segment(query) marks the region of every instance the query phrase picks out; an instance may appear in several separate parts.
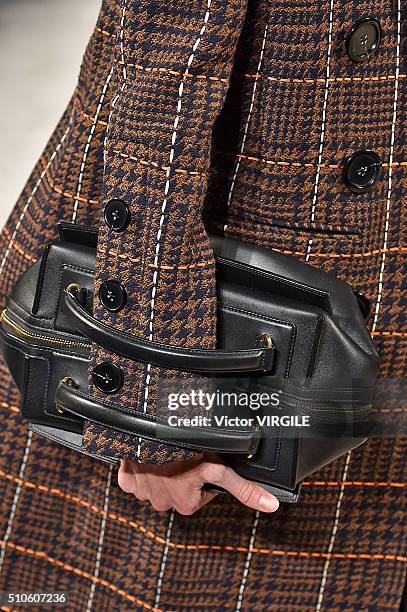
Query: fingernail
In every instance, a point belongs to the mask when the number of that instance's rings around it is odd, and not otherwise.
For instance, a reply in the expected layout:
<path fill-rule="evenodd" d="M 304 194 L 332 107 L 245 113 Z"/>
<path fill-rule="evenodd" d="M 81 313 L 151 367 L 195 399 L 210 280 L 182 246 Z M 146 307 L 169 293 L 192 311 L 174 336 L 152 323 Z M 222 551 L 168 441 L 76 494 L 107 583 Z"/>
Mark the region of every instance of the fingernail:
<path fill-rule="evenodd" d="M 277 510 L 279 506 L 279 501 L 274 497 L 267 495 L 261 495 L 259 499 L 259 504 L 265 512 L 273 512 Z"/>

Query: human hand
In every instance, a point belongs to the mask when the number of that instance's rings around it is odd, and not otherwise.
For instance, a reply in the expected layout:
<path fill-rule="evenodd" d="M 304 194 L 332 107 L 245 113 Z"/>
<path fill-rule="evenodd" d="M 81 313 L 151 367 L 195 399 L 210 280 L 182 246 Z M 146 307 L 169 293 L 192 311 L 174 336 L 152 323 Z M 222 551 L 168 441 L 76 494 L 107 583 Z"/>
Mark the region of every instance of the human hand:
<path fill-rule="evenodd" d="M 149 501 L 157 511 L 166 511 L 173 508 L 183 515 L 191 515 L 213 499 L 218 494 L 203 488 L 206 483 L 214 484 L 226 490 L 245 506 L 264 512 L 273 512 L 278 509 L 279 502 L 273 495 L 267 492 L 261 487 L 241 477 L 231 468 L 222 463 L 216 455 L 200 455 L 191 459 L 180 462 L 168 464 L 141 464 L 128 460 L 122 460 L 118 475 L 118 483 L 122 490 L 133 495 L 140 501 Z"/>

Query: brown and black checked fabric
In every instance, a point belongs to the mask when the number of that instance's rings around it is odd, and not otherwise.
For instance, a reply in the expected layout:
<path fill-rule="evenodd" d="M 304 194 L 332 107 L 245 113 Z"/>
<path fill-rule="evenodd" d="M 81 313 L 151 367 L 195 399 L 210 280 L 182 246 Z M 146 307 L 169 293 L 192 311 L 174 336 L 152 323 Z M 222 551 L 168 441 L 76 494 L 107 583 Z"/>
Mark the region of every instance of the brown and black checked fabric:
<path fill-rule="evenodd" d="M 234 53 L 245 13 L 245 1 L 237 0 L 212 3 L 208 0 L 207 5 L 195 1 L 183 8 L 188 18 L 174 37 L 174 24 L 180 15 L 178 3 L 156 2 L 153 10 L 149 1 L 140 3 L 134 16 L 126 2 L 122 6 L 122 20 L 116 33 L 116 58 L 119 63 L 114 78 L 118 93 L 113 104 L 107 136 L 107 162 L 102 196 L 105 203 L 112 197 L 124 198 L 129 202 L 131 213 L 130 230 L 123 235 L 116 235 L 102 223 L 100 227 L 101 246 L 98 250 L 96 293 L 100 282 L 108 278 L 121 278 L 129 297 L 127 310 L 120 315 L 107 315 L 95 299 L 95 315 L 110 324 L 147 337 L 152 333 L 155 340 L 179 345 L 215 347 L 216 297 L 214 263 L 201 217 L 201 206 L 206 190 L 212 127 L 225 98 Z M 97 349 L 94 355 L 94 361 L 107 360 L 120 364 L 126 374 L 124 386 L 114 399 L 142 412 L 154 412 L 156 385 L 174 373 L 131 362 Z M 114 434 L 92 424 L 85 433 L 85 446 L 87 450 L 150 461 L 166 461 L 184 456 L 184 452 L 148 444 L 142 450 L 131 436 Z M 190 73 L 205 74 L 210 68 L 217 77 L 212 79 L 181 76 L 188 68 Z"/>
<path fill-rule="evenodd" d="M 336 272 L 369 297 L 377 314 L 368 321 L 382 361 L 381 376 L 403 378 L 406 374 L 406 223 L 407 151 L 405 127 L 407 116 L 406 15 L 395 2 L 286 2 L 191 2 L 187 4 L 106 0 L 85 57 L 76 92 L 3 231 L 0 244 L 0 290 L 3 304 L 18 276 L 37 258 L 43 245 L 55 236 L 58 219 L 97 226 L 104 203 L 111 197 L 123 197 L 131 207 L 132 225 L 117 238 L 100 222 L 97 284 L 106 277 L 120 278 L 129 293 L 128 309 L 108 317 L 95 302 L 97 317 L 148 336 L 156 240 L 168 177 L 170 183 L 163 227 L 153 337 L 182 345 L 215 346 L 214 264 L 200 217 L 202 211 L 206 227 L 219 232 L 227 224 L 227 234 L 291 254 Z M 157 513 L 119 490 L 114 470 L 28 434 L 18 414 L 18 395 L 4 366 L 0 370 L 1 441 L 0 470 L 0 589 L 70 591 L 69 609 L 168 610 L 399 610 L 406 574 L 406 440 L 373 440 L 317 473 L 304 485 L 300 504 L 282 507 L 274 516 L 258 515 L 227 497 L 218 498 L 193 517 Z M 341 165 L 346 154 L 369 147 L 381 153 L 384 161 L 383 176 L 372 194 L 357 196 L 346 191 L 341 181 Z M 385 34 L 379 51 L 368 63 L 352 64 L 343 53 L 342 42 L 354 21 L 369 14 L 379 17 Z M 104 450 L 119 456 L 138 456 L 138 441 L 88 426 L 85 445 L 91 450 Z M 129 379 L 118 401 L 139 409 L 144 406 L 146 369 L 120 360 Z M 142 461 L 165 461 L 183 456 L 162 446 L 140 444 Z M 146 409 L 153 412 L 156 388 L 172 375 L 152 368 Z M 171 170 L 167 176 L 181 81 L 184 85 Z M 200 37 L 188 74 L 184 74 L 193 46 Z M 95 349 L 94 360 L 118 358 Z"/>

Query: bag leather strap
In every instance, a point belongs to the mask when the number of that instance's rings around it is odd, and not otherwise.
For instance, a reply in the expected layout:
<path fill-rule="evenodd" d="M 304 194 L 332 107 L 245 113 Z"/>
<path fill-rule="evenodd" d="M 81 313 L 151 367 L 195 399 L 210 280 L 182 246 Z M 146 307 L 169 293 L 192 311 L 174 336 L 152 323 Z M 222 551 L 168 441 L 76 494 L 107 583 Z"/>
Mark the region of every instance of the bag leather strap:
<path fill-rule="evenodd" d="M 261 347 L 257 348 L 231 351 L 177 347 L 143 339 L 127 333 L 116 330 L 93 317 L 80 303 L 80 289 L 73 289 L 69 286 L 65 291 L 64 299 L 65 313 L 71 323 L 76 329 L 98 345 L 132 360 L 149 363 L 167 369 L 208 373 L 229 373 L 270 372 L 273 366 L 275 354 L 275 347 Z"/>
<path fill-rule="evenodd" d="M 177 427 L 162 423 L 157 423 L 153 416 L 137 412 L 131 412 L 118 406 L 102 402 L 96 398 L 83 392 L 68 383 L 64 379 L 58 386 L 56 396 L 57 409 L 63 412 L 68 412 L 84 419 L 134 436 L 138 436 L 167 444 L 203 451 L 211 451 L 221 453 L 236 453 L 252 456 L 256 451 L 260 441 L 259 430 L 253 429 L 242 430 L 212 427 Z"/>

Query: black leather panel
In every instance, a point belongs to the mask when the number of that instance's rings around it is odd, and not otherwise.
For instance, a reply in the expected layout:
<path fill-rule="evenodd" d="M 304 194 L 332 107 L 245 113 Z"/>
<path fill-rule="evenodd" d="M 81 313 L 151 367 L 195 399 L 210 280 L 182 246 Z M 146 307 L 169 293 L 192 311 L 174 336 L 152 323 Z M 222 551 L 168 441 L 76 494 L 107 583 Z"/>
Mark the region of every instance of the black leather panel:
<path fill-rule="evenodd" d="M 62 289 L 62 277 L 64 269 L 70 268 L 77 271 L 82 279 L 81 272 L 85 272 L 88 282 L 84 281 L 84 286 L 92 286 L 93 280 L 88 273 L 94 270 L 95 260 L 95 250 L 89 247 L 84 246 L 74 249 L 71 243 L 57 243 L 51 248 L 47 258 L 42 285 L 42 289 L 37 314 L 38 317 L 54 322 L 57 313 L 59 297 Z"/>
<path fill-rule="evenodd" d="M 332 273 L 324 272 L 290 255 L 286 255 L 245 242 L 229 239 L 225 239 L 219 236 L 211 236 L 211 241 L 217 261 L 221 277 L 247 286 L 249 278 L 252 286 L 262 288 L 281 296 L 294 298 L 309 304 L 315 305 L 332 315 L 346 333 L 350 333 L 356 342 L 374 354 L 374 349 L 360 309 L 357 300 L 350 285 L 340 280 Z"/>
<path fill-rule="evenodd" d="M 80 226 L 76 224 L 64 222 L 60 222 L 58 225 L 58 229 L 61 242 L 67 242 L 92 248 L 96 250 L 98 238 L 98 230 L 93 228 Z"/>

